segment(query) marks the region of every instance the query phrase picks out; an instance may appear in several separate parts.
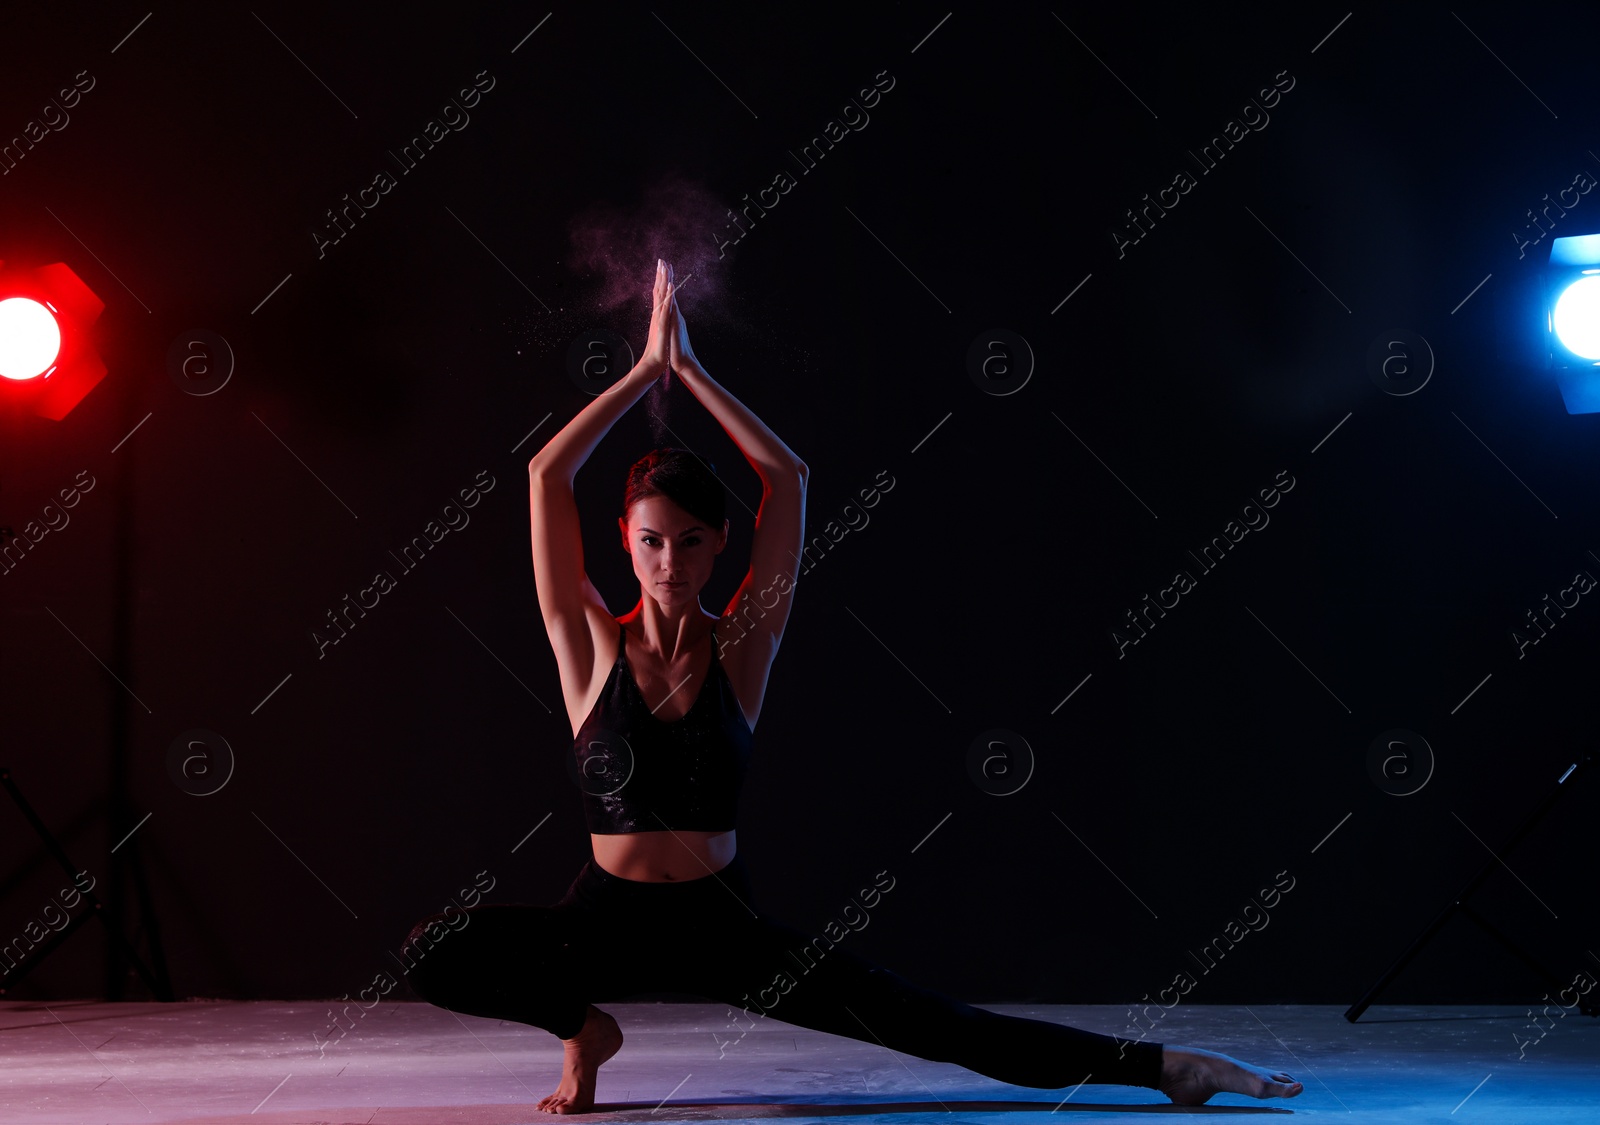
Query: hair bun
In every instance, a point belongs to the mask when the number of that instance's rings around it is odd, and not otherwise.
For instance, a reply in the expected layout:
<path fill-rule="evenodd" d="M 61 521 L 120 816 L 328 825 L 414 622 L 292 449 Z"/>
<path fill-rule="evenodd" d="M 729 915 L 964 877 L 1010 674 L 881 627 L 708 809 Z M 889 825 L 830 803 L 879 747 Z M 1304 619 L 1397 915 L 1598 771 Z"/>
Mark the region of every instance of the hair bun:
<path fill-rule="evenodd" d="M 712 533 L 720 532 L 726 521 L 726 488 L 716 473 L 715 463 L 683 447 L 666 446 L 653 449 L 630 467 L 625 487 L 623 516 L 625 520 L 635 504 L 652 496 L 663 496 L 705 523 Z"/>

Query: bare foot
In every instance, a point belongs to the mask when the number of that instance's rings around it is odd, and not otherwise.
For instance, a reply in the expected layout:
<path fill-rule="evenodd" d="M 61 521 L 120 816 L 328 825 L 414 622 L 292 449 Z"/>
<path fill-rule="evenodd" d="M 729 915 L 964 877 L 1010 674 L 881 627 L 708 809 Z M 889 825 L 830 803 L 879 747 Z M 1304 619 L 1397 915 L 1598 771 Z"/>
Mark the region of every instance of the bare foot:
<path fill-rule="evenodd" d="M 564 1060 L 562 1076 L 556 1091 L 536 1104 L 541 1111 L 563 1114 L 587 1112 L 594 1107 L 598 1068 L 618 1052 L 623 1041 L 623 1035 L 613 1017 L 591 1005 L 588 1010 L 585 1023 L 577 1036 L 564 1041 Z"/>
<path fill-rule="evenodd" d="M 1297 1096 L 1304 1086 L 1285 1072 L 1270 1073 L 1214 1051 L 1164 1046 L 1159 1090 L 1167 1095 L 1172 1102 L 1183 1105 L 1201 1105 L 1217 1092 L 1232 1092 L 1257 1098 Z"/>

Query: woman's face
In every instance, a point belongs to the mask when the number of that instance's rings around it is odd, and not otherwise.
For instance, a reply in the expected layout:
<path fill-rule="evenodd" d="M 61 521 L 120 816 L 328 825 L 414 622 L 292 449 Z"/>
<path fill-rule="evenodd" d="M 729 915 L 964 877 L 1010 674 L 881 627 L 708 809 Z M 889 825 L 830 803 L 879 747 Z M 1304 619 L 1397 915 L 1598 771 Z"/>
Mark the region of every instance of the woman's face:
<path fill-rule="evenodd" d="M 711 574 L 715 557 L 726 545 L 727 521 L 718 529 L 708 529 L 702 521 L 662 495 L 643 499 L 633 506 L 625 523 L 620 519 L 626 548 L 632 556 L 633 569 L 643 590 L 665 606 L 693 603 Z"/>

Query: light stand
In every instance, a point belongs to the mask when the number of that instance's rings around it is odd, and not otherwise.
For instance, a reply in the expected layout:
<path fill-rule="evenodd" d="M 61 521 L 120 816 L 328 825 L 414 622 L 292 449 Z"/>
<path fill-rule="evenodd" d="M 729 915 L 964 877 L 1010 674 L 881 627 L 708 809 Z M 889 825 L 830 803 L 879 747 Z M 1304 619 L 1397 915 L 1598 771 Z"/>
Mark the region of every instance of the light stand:
<path fill-rule="evenodd" d="M 1563 791 L 1565 785 L 1582 766 L 1586 769 L 1593 764 L 1593 752 L 1587 752 L 1558 778 L 1554 787 L 1499 850 L 1483 866 L 1410 944 L 1402 954 L 1344 1015 L 1349 1022 L 1355 1022 L 1377 997 L 1426 945 L 1455 913 L 1461 912 L 1559 992 L 1569 986 L 1562 982 L 1468 904 L 1468 899 L 1505 857 L 1548 812 Z M 1579 1010 L 1592 1017 L 1600 1014 L 1600 994 L 1592 998 L 1578 1000 Z"/>

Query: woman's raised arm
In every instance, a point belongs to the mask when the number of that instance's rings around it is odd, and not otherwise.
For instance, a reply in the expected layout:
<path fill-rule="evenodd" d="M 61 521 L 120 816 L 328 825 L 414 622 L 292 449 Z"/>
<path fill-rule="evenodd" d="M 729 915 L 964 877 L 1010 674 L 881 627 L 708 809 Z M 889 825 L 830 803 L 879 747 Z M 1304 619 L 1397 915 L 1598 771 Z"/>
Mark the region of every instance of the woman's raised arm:
<path fill-rule="evenodd" d="M 546 443 L 529 463 L 530 474 L 537 473 L 570 485 L 575 475 L 616 421 L 632 407 L 669 364 L 670 348 L 666 335 L 666 316 L 675 287 L 668 281 L 666 264 L 659 260 L 653 292 L 652 313 L 646 347 L 639 360 L 628 375 L 592 401 Z"/>
<path fill-rule="evenodd" d="M 668 359 L 662 314 L 671 294 L 664 266 L 658 262 L 650 334 L 643 357 L 627 375 L 580 411 L 529 461 L 531 541 L 537 593 L 544 622 L 557 659 L 565 696 L 570 699 L 585 695 L 595 658 L 594 637 L 601 615 L 609 619 L 609 611 L 585 572 L 580 521 L 573 490 L 574 475 L 619 417 L 635 404 L 665 367 Z"/>
<path fill-rule="evenodd" d="M 800 551 L 803 540 L 808 469 L 805 463 L 759 418 L 707 373 L 694 356 L 674 292 L 664 312 L 670 364 L 681 380 L 720 423 L 761 478 L 764 489 L 753 532 L 750 569 L 723 614 L 738 618 L 739 636 L 722 639 L 723 647 L 738 646 L 728 656 L 747 670 L 747 683 L 764 686 L 789 615 L 792 599 L 788 596 L 802 568 Z"/>
<path fill-rule="evenodd" d="M 753 413 L 706 373 L 693 352 L 678 305 L 672 267 L 668 263 L 669 300 L 664 315 L 663 331 L 668 343 L 668 358 L 670 365 L 683 382 L 720 423 L 761 478 L 768 490 L 777 485 L 788 485 L 797 474 L 803 480 L 807 471 L 804 462 Z"/>

